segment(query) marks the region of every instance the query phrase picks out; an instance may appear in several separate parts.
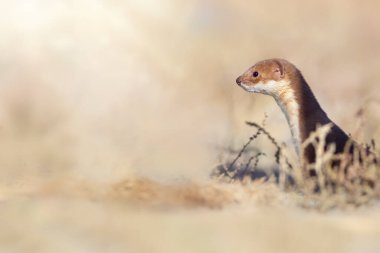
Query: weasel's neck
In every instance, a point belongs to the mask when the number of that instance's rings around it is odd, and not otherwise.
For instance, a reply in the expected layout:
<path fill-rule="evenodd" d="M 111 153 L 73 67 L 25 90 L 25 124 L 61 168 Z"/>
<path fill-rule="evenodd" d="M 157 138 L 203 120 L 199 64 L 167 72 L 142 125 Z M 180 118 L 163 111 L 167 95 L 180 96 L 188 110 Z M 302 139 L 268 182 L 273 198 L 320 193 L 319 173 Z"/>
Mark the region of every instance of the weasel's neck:
<path fill-rule="evenodd" d="M 331 121 L 323 110 L 314 96 L 310 88 L 301 75 L 289 85 L 290 88 L 281 90 L 274 98 L 285 115 L 289 125 L 296 150 L 298 155 L 301 156 L 302 151 L 301 146 L 303 142 L 307 139 L 311 132 L 315 131 L 318 124 L 323 125 L 331 122 Z"/>
<path fill-rule="evenodd" d="M 295 91 L 295 95 L 296 101 L 299 105 L 299 122 L 301 137 L 301 143 L 305 141 L 313 131 L 315 131 L 318 125 L 324 125 L 330 123 L 334 124 L 329 118 L 318 102 L 311 90 L 309 86 L 300 74 L 297 81 L 293 85 Z"/>
<path fill-rule="evenodd" d="M 299 121 L 300 113 L 300 107 L 296 99 L 295 94 L 293 90 L 285 90 L 281 92 L 279 96 L 274 96 L 275 100 L 283 112 L 287 120 L 291 133 L 293 141 L 297 154 L 300 155 L 301 149 L 302 139 L 301 141 L 300 120 Z"/>

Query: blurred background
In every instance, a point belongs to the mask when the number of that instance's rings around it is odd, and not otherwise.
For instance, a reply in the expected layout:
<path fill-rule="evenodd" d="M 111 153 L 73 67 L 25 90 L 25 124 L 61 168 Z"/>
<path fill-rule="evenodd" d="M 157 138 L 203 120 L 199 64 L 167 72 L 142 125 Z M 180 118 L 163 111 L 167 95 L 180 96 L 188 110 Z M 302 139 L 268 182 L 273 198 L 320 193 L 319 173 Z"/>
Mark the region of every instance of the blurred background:
<path fill-rule="evenodd" d="M 271 98 L 247 93 L 235 85 L 235 78 L 256 62 L 265 58 L 278 57 L 287 59 L 300 68 L 323 106 L 332 118 L 348 132 L 354 132 L 356 125 L 355 113 L 366 100 L 379 95 L 380 35 L 379 5 L 375 2 L 367 3 L 340 0 L 326 1 L 294 1 L 290 2 L 272 1 L 172 1 L 168 0 L 116 1 L 85 0 L 67 1 L 0 1 L 0 67 L 0 151 L 1 178 L 6 181 L 32 177 L 41 178 L 71 176 L 97 180 L 114 180 L 132 173 L 148 175 L 156 178 L 207 177 L 211 168 L 220 162 L 223 149 L 230 148 L 238 149 L 253 131 L 243 124 L 247 119 L 261 123 L 267 113 L 267 127 L 277 139 L 290 144 L 290 133 L 284 116 Z M 366 125 L 371 131 L 366 138 L 379 133 L 375 119 Z"/>
<path fill-rule="evenodd" d="M 212 168 L 224 160 L 226 149 L 239 149 L 254 131 L 243 123 L 248 120 L 260 123 L 266 118 L 266 128 L 281 142 L 290 143 L 290 133 L 285 119 L 277 105 L 270 97 L 247 93 L 235 85 L 235 78 L 257 61 L 273 57 L 284 58 L 294 63 L 302 72 L 325 110 L 346 131 L 355 135 L 361 141 L 380 138 L 378 107 L 375 103 L 367 103 L 365 120 L 355 114 L 367 99 L 380 99 L 380 32 L 379 3 L 375 1 L 333 0 L 325 1 L 307 1 L 177 0 L 26 0 L 8 1 L 0 0 L 0 181 L 3 199 L 8 187 L 26 188 L 47 181 L 83 180 L 96 183 L 111 183 L 136 175 L 167 181 L 182 179 L 207 180 Z M 259 138 L 256 145 L 271 146 Z M 263 160 L 261 166 L 270 166 L 272 161 Z M 11 206 L 7 218 L 15 210 Z"/>

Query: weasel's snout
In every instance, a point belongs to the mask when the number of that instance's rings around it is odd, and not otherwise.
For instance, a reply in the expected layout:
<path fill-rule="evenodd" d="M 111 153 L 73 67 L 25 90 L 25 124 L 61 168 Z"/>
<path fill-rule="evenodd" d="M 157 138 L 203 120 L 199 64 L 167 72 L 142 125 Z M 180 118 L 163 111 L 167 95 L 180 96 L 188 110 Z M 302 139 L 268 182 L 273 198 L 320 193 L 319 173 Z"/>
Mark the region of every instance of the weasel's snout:
<path fill-rule="evenodd" d="M 240 85 L 242 81 L 241 80 L 241 76 L 240 76 L 236 79 L 236 83 L 239 85 Z"/>

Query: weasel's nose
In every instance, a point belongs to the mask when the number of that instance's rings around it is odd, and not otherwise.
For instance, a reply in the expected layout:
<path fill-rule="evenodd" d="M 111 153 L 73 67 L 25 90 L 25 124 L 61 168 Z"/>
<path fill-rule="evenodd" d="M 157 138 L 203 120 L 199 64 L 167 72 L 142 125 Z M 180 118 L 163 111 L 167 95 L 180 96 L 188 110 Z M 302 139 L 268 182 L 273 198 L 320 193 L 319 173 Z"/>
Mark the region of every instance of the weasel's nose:
<path fill-rule="evenodd" d="M 239 86 L 241 83 L 241 76 L 240 76 L 236 79 L 236 82 Z"/>

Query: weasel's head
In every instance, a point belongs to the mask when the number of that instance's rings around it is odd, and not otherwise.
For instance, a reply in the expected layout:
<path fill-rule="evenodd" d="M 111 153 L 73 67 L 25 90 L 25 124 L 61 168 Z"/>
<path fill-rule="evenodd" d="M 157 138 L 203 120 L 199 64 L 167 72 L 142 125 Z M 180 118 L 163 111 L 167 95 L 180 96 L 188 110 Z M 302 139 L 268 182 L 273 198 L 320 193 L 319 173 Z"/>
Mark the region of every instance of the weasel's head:
<path fill-rule="evenodd" d="M 277 96 L 285 91 L 290 88 L 291 83 L 288 75 L 292 68 L 296 69 L 292 64 L 282 59 L 271 59 L 267 60 L 264 60 L 257 63 L 250 68 L 244 73 L 236 79 L 236 83 L 244 89 L 249 92 L 260 93 L 273 96 Z"/>

